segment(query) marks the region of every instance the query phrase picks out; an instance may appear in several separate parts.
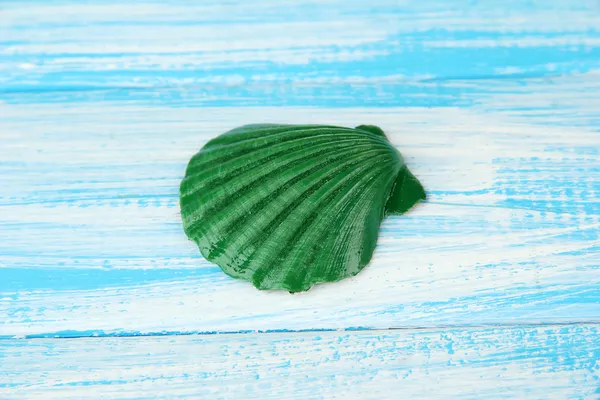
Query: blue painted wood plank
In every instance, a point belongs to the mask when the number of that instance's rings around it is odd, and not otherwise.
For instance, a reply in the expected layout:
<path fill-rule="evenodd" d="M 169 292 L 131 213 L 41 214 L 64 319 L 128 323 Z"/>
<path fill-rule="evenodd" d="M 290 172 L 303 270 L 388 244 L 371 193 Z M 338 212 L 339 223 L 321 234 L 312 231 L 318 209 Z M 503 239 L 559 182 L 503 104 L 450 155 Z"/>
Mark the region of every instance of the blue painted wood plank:
<path fill-rule="evenodd" d="M 596 399 L 600 394 L 600 333 L 596 325 L 525 327 L 486 329 L 452 329 L 377 331 L 357 333 L 333 332 L 295 334 L 183 336 L 155 338 L 92 338 L 73 340 L 0 340 L 0 395 L 3 399 L 72 398 L 125 398 L 298 399 L 395 399 L 399 397 L 435 399 L 461 398 L 472 399 Z"/>
<path fill-rule="evenodd" d="M 70 336 L 132 333 L 369 328 L 545 322 L 600 321 L 600 251 L 599 154 L 600 102 L 600 15 L 595 2 L 411 2 L 400 6 L 395 2 L 330 1 L 316 7 L 310 1 L 245 3 L 131 2 L 3 2 L 0 30 L 0 336 Z M 258 292 L 248 285 L 228 278 L 202 258 L 181 232 L 177 191 L 188 158 L 210 138 L 232 127 L 250 122 L 329 123 L 351 126 L 372 122 L 383 127 L 428 189 L 430 200 L 406 216 L 385 221 L 374 262 L 357 277 L 335 285 L 323 285 L 303 295 Z"/>
<path fill-rule="evenodd" d="M 310 1 L 275 2 L 267 1 L 248 3 L 238 0 L 223 4 L 217 1 L 191 3 L 183 1 L 139 1 L 123 4 L 117 1 L 67 2 L 29 1 L 25 7 L 21 1 L 4 1 L 0 34 L 2 49 L 2 91 L 11 99 L 20 100 L 8 95 L 45 91 L 64 92 L 44 97 L 51 102 L 72 98 L 80 90 L 127 89 L 100 93 L 100 97 L 128 100 L 131 90 L 165 88 L 201 91 L 216 103 L 221 103 L 233 94 L 231 86 L 241 94 L 254 90 L 263 91 L 262 101 L 296 103 L 319 101 L 319 97 L 269 96 L 267 85 L 328 83 L 328 90 L 351 91 L 357 83 L 379 80 L 392 85 L 403 80 L 438 82 L 450 79 L 525 78 L 590 72 L 600 67 L 600 5 L 590 1 L 547 1 L 542 4 L 526 1 L 455 1 L 403 2 L 381 0 L 370 3 L 337 0 L 320 3 L 318 8 Z M 428 89 L 435 92 L 436 86 L 414 86 L 405 89 L 414 101 Z M 448 87 L 441 93 L 454 94 L 457 88 Z M 438 100 L 454 104 L 458 99 L 447 98 Z M 249 99 L 238 97 L 239 103 L 247 103 Z M 397 96 L 396 103 L 406 96 Z"/>
<path fill-rule="evenodd" d="M 88 334 L 328 328 L 421 326 L 554 321 L 598 321 L 599 282 L 597 190 L 599 182 L 592 177 L 600 164 L 594 145 L 598 133 L 578 126 L 541 126 L 532 121 L 532 114 L 453 109 L 350 109 L 254 108 L 174 109 L 167 107 L 102 106 L 4 106 L 8 149 L 3 155 L 2 202 L 0 313 L 9 317 L 0 320 L 1 335 Z M 406 216 L 387 219 L 383 227 L 373 263 L 356 277 L 337 284 L 319 286 L 304 294 L 258 292 L 249 284 L 228 278 L 215 266 L 201 259 L 194 245 L 182 234 L 178 212 L 178 184 L 189 156 L 216 132 L 261 119 L 273 121 L 324 121 L 352 126 L 362 123 L 379 123 L 402 149 L 411 167 L 428 188 L 431 199 Z"/>

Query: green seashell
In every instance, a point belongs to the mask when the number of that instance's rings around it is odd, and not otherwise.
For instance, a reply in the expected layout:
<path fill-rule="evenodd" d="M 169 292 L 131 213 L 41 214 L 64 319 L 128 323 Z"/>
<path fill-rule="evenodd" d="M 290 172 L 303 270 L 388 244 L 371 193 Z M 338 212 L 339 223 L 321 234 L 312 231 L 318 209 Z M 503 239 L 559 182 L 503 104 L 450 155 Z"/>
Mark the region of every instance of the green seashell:
<path fill-rule="evenodd" d="M 184 230 L 188 237 L 195 242 L 206 259 L 219 265 L 224 272 L 232 277 L 251 281 L 258 289 L 283 289 L 293 292 L 305 291 L 316 283 L 337 281 L 357 274 L 370 260 L 375 249 L 380 223 L 386 214 L 401 214 L 426 197 L 422 186 L 405 165 L 402 156 L 390 143 L 381 128 L 365 124 L 354 128 L 319 125 L 297 125 L 255 124 L 236 128 L 210 141 L 191 158 L 180 186 L 180 203 Z"/>

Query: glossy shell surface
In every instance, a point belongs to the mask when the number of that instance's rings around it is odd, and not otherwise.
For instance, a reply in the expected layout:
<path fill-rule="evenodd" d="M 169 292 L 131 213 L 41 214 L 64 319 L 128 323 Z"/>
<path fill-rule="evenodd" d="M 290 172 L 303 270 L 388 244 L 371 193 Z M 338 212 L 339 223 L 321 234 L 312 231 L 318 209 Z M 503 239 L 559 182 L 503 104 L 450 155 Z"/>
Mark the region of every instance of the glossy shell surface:
<path fill-rule="evenodd" d="M 390 143 L 381 129 L 374 126 L 361 126 L 354 128 L 319 125 L 290 125 L 262 124 L 242 126 L 225 133 L 207 143 L 190 161 L 180 188 L 181 212 L 185 234 L 198 245 L 203 257 L 218 265 L 230 276 L 252 282 L 258 289 L 283 289 L 292 292 L 305 291 L 316 283 L 337 281 L 357 274 L 370 260 L 375 248 L 380 224 L 386 213 L 403 213 L 425 196 L 422 186 L 406 167 L 400 154 Z"/>

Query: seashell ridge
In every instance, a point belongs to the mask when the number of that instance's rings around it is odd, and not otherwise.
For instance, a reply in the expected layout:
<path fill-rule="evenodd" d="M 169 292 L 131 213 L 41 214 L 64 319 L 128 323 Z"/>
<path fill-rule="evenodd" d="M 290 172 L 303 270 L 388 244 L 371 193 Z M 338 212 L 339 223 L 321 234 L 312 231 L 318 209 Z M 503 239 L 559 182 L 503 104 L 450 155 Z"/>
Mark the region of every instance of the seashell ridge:
<path fill-rule="evenodd" d="M 426 197 L 423 187 L 407 168 L 402 157 L 380 128 L 370 125 L 362 125 L 352 128 L 323 125 L 300 125 L 257 124 L 243 126 L 227 132 L 208 142 L 189 162 L 180 187 L 180 202 L 183 225 L 186 235 L 197 244 L 202 255 L 232 277 L 249 281 L 259 289 L 283 289 L 293 292 L 305 291 L 317 283 L 337 281 L 358 274 L 369 262 L 375 249 L 380 223 L 386 214 L 402 214 Z"/>

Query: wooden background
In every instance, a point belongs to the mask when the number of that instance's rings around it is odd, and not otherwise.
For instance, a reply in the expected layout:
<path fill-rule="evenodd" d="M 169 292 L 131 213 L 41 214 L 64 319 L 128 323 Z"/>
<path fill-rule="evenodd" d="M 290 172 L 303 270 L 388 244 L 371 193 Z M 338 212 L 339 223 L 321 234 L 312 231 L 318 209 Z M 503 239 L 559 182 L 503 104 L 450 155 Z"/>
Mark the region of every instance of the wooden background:
<path fill-rule="evenodd" d="M 591 0 L 537 1 L 235 0 L 227 1 L 1 0 L 0 5 L 0 399 L 70 398 L 353 398 L 600 399 L 600 2 Z M 336 284 L 320 285 L 305 293 L 259 292 L 246 282 L 233 280 L 202 258 L 183 233 L 178 208 L 178 186 L 189 158 L 209 139 L 235 126 L 259 122 L 381 125 L 428 191 L 429 199 L 405 216 L 385 219 L 373 262 L 357 276 Z"/>

